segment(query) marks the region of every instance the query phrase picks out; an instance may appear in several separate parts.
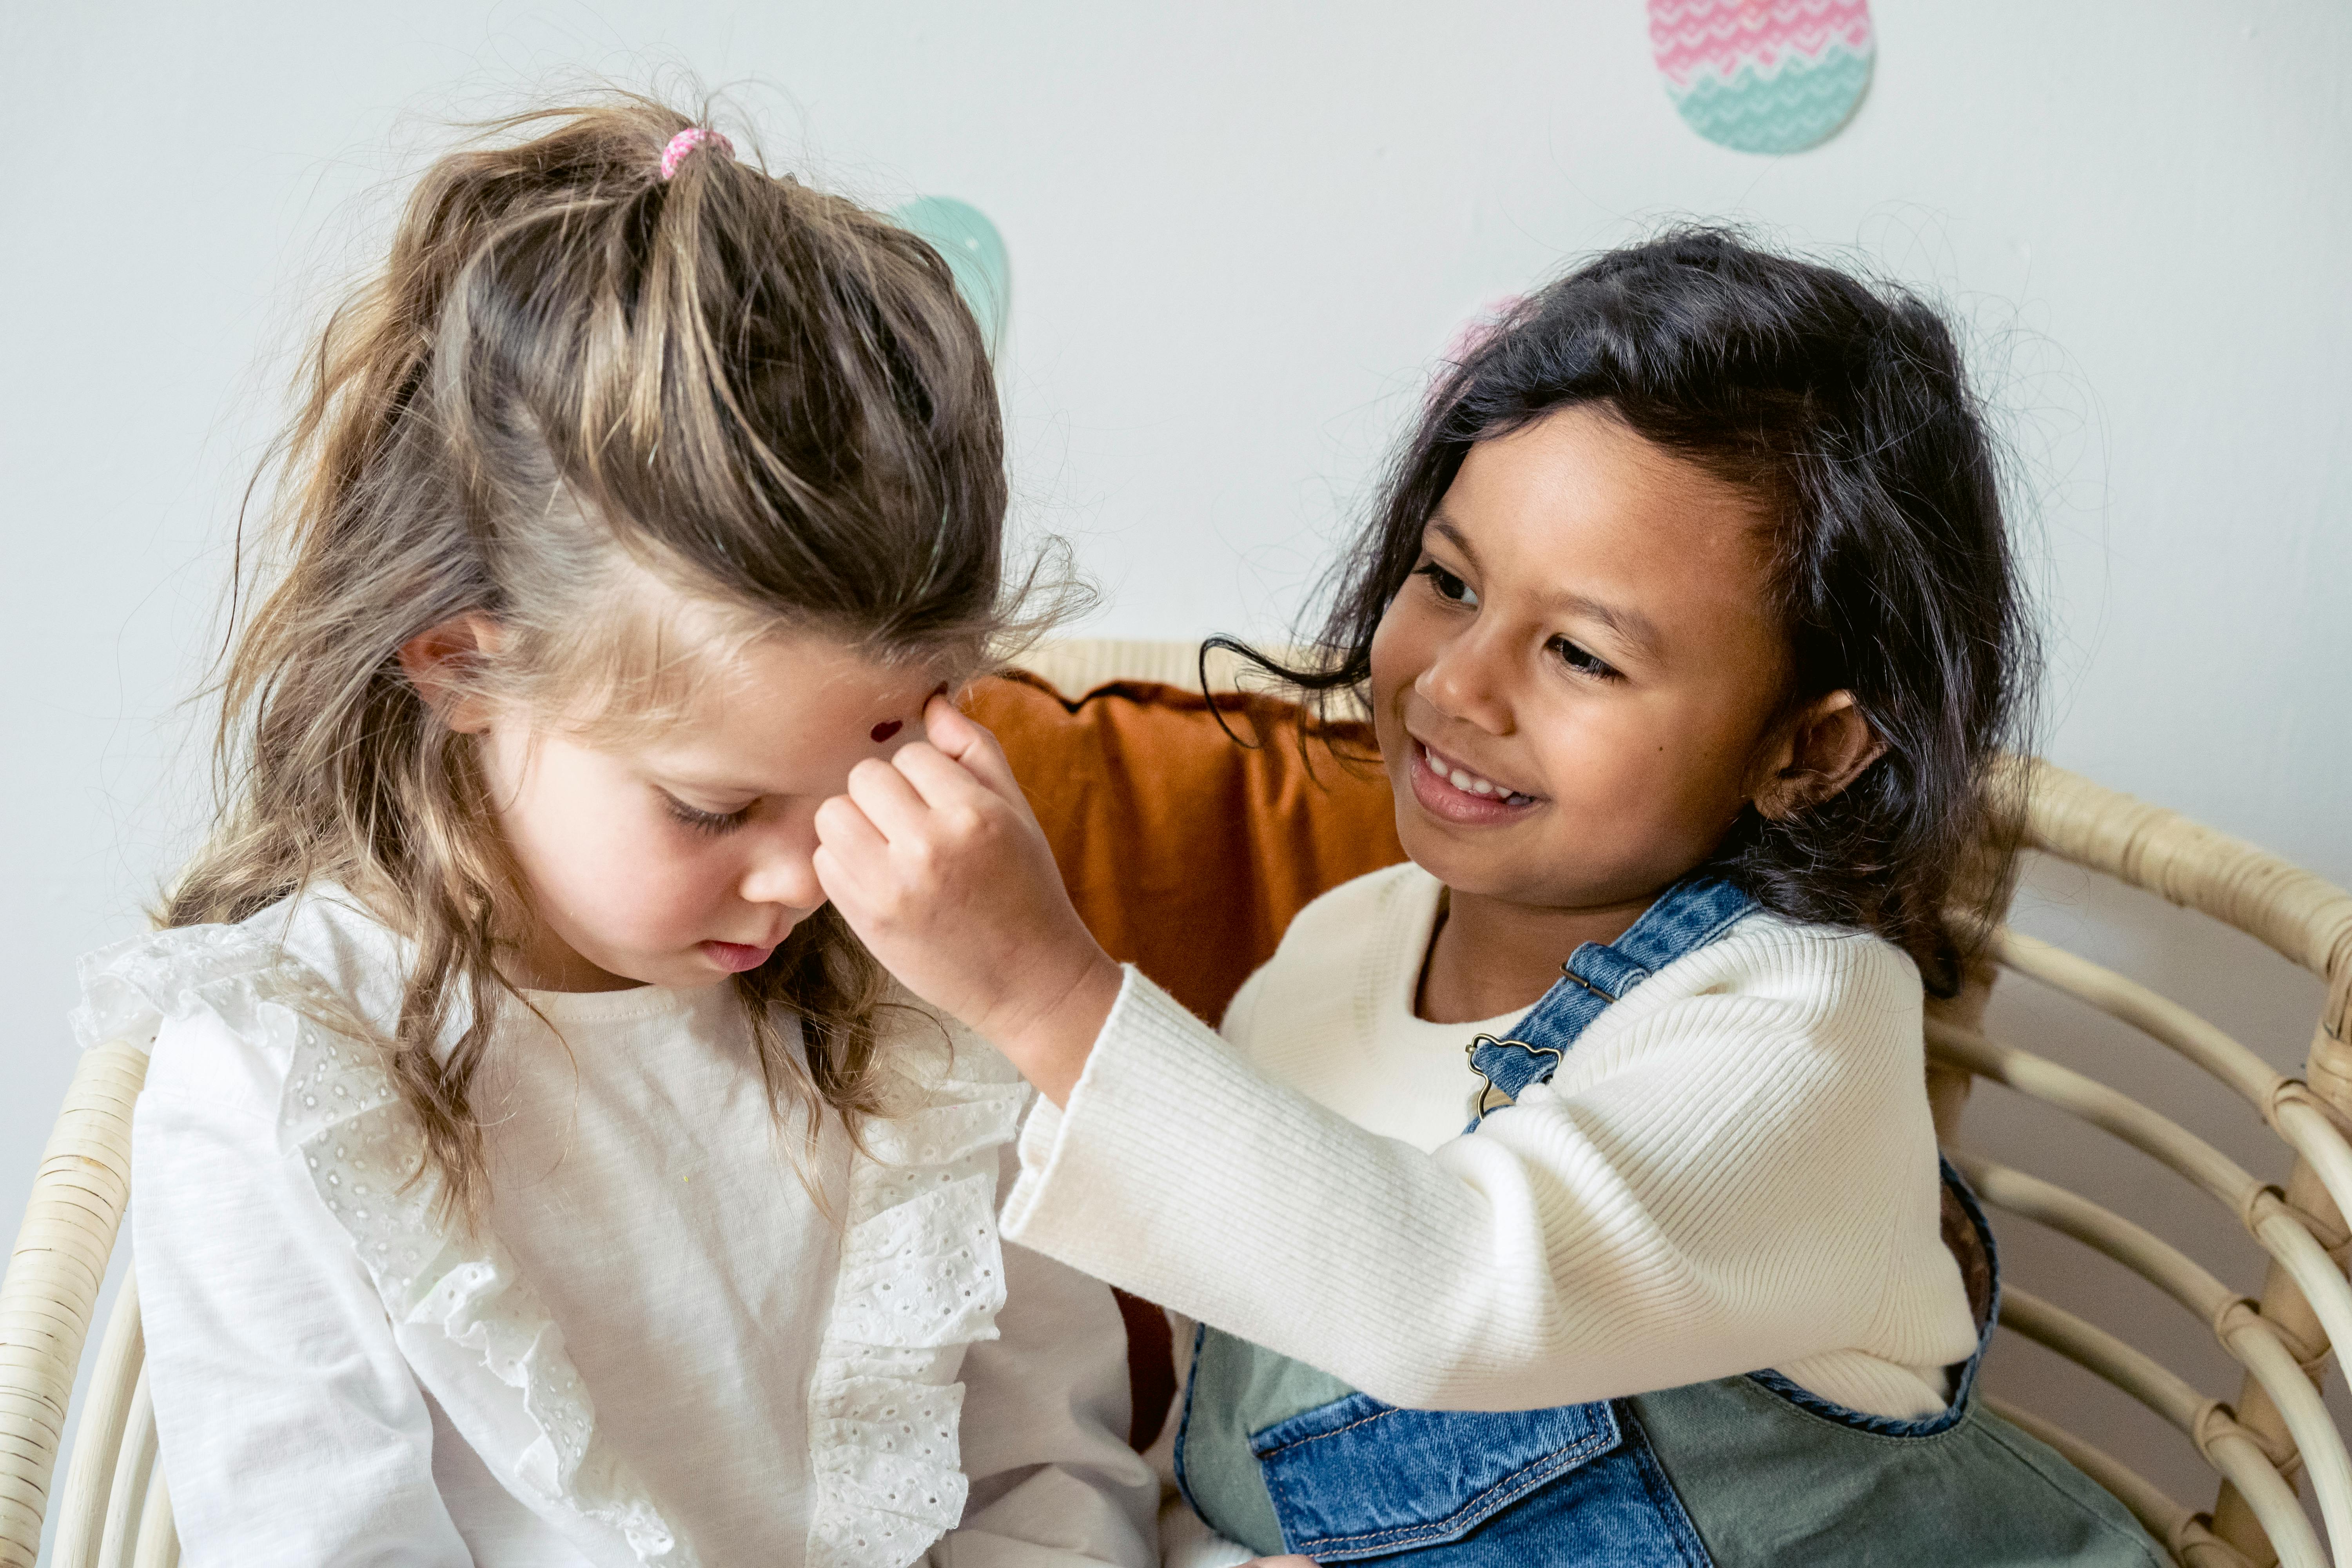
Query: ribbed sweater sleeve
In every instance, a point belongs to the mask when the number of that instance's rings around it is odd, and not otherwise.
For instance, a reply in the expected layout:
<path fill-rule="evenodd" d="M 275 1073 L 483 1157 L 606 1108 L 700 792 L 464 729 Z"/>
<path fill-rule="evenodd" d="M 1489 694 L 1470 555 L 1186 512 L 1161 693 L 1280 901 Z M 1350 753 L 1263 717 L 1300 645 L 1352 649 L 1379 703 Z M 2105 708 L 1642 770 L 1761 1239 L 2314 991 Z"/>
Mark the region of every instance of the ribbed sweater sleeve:
<path fill-rule="evenodd" d="M 1622 1395 L 1861 1347 L 1900 1365 L 1932 1368 L 1965 1356 L 1974 1341 L 1955 1266 L 1936 1241 L 1937 1173 L 1921 1080 L 1917 980 L 1884 943 L 1753 920 L 1738 932 L 1657 976 L 1594 1025 L 1557 1079 L 1432 1153 L 1373 1134 L 1265 1078 L 1143 976 L 1131 972 L 1066 1112 L 1041 1104 L 1024 1133 L 1023 1173 L 1004 1210 L 1008 1236 L 1112 1283 L 1325 1370 L 1391 1404 L 1424 1408 L 1532 1408 Z"/>

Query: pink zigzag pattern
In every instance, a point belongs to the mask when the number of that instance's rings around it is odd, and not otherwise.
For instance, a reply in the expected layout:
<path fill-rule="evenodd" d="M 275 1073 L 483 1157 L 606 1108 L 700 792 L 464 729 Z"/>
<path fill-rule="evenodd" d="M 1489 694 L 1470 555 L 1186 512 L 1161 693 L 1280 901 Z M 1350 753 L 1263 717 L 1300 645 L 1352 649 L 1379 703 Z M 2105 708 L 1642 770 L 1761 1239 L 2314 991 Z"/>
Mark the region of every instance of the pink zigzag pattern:
<path fill-rule="evenodd" d="M 1671 84 L 1680 90 L 1703 73 L 1728 79 L 1743 63 L 1775 74 L 1789 55 L 1816 63 L 1832 47 L 1841 46 L 1859 55 L 1871 47 L 1872 30 L 1866 0 L 1650 0 L 1648 11 L 1654 59 Z"/>

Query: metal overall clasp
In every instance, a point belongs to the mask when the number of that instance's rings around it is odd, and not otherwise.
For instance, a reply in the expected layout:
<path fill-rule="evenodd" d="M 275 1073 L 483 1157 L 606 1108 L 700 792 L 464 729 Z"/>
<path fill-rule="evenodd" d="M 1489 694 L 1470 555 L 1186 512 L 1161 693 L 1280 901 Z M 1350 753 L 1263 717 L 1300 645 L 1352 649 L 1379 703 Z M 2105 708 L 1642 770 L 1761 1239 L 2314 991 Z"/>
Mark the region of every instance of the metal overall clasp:
<path fill-rule="evenodd" d="M 1472 1071 L 1485 1080 L 1475 1106 L 1475 1116 L 1482 1118 L 1490 1112 L 1489 1097 L 1496 1092 L 1506 1092 L 1506 1103 L 1515 1103 L 1515 1097 L 1503 1090 L 1477 1063 L 1476 1053 L 1481 1046 L 1511 1047 L 1535 1054 L 1552 1056 L 1557 1065 L 1564 1063 L 1564 1052 L 1557 1047 L 1535 1046 L 1517 1039 L 1500 1039 L 1482 1034 L 1475 1037 L 1465 1047 L 1465 1056 Z"/>
<path fill-rule="evenodd" d="M 1515 1047 L 1533 1055 L 1549 1055 L 1554 1058 L 1554 1072 L 1566 1061 L 1562 1047 L 1538 1046 L 1515 1038 L 1499 1039 L 1484 1034 L 1475 1037 L 1465 1047 L 1465 1057 L 1472 1070 L 1485 1081 L 1476 1103 L 1475 1119 L 1481 1119 L 1489 1112 L 1489 1098 L 1502 1089 L 1477 1063 L 1477 1052 L 1482 1046 Z M 1577 972 L 1570 962 L 1560 965 L 1562 976 L 1599 999 L 1604 1005 L 1615 1003 L 1617 996 Z M 1516 1096 L 1505 1090 L 1507 1102 L 1516 1103 Z"/>

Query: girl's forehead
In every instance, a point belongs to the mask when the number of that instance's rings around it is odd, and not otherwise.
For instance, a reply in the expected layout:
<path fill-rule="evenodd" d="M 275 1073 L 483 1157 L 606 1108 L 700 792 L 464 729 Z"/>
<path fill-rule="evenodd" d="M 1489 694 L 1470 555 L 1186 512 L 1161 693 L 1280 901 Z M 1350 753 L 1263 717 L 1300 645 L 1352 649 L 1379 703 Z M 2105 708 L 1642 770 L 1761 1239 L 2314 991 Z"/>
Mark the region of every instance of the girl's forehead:
<path fill-rule="evenodd" d="M 624 557 L 614 562 L 602 598 L 599 626 L 583 628 L 575 655 L 557 655 L 584 677 L 569 685 L 588 696 L 593 726 L 615 732 L 633 727 L 649 730 L 692 729 L 739 725 L 769 715 L 812 719 L 889 700 L 904 688 L 937 684 L 939 661 L 882 650 L 815 626 L 785 623 L 772 608 L 745 604 Z"/>
<path fill-rule="evenodd" d="M 929 664 L 886 659 L 817 636 L 773 636 L 751 641 L 711 658 L 680 717 L 685 729 L 716 735 L 793 730 L 822 731 L 859 721 L 870 727 L 877 716 L 913 716 L 940 679 Z"/>
<path fill-rule="evenodd" d="M 763 635 L 707 638 L 697 647 L 672 638 L 667 653 L 602 692 L 576 726 L 597 748 L 626 755 L 666 779 L 748 794 L 794 793 L 819 787 L 831 794 L 842 771 L 896 734 L 918 729 L 922 708 L 944 674 L 933 660 L 889 658 L 818 633 L 771 631 Z"/>
<path fill-rule="evenodd" d="M 1448 542 L 1512 589 L 1538 597 L 1600 606 L 1651 630 L 1692 614 L 1765 613 L 1769 600 L 1770 539 L 1762 507 L 1752 493 L 1649 441 L 1600 407 L 1585 405 L 1555 412 L 1526 428 L 1475 445 L 1426 527 L 1426 537 Z"/>
<path fill-rule="evenodd" d="M 810 776 L 833 777 L 863 755 L 877 754 L 883 742 L 919 727 L 922 708 L 940 681 L 929 666 L 879 660 L 856 649 L 814 638 L 768 638 L 748 646 L 726 660 L 668 734 L 651 749 L 673 765 L 719 776 L 745 790 L 792 792 Z"/>
<path fill-rule="evenodd" d="M 1533 635 L 1561 636 L 1643 679 L 1727 666 L 1781 665 L 1786 636 L 1771 579 L 1771 533 L 1756 496 L 1636 434 L 1605 409 L 1579 405 L 1474 447 L 1423 531 L 1423 547 L 1476 589 L 1482 611 Z"/>

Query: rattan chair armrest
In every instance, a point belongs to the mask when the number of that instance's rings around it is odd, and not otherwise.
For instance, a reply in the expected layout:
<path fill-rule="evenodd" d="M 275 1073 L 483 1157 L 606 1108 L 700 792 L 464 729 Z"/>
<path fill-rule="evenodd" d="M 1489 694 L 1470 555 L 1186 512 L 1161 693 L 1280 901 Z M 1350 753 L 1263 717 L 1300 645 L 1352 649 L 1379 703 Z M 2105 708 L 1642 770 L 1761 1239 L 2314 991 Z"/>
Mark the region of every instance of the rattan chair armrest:
<path fill-rule="evenodd" d="M 1021 653 L 1011 664 L 1047 681 L 1066 697 L 1074 699 L 1099 687 L 1117 682 L 1150 682 L 1197 690 L 1201 682 L 1202 663 L 1198 643 L 1179 641 L 1074 638 L 1045 639 Z M 1218 649 L 1211 654 L 1206 667 L 1211 691 L 1234 691 L 1244 664 L 1234 656 Z M 1288 650 L 1274 649 L 1277 657 Z"/>
<path fill-rule="evenodd" d="M 2027 770 L 2027 844 L 2106 874 L 2231 925 L 2330 983 L 2328 1028 L 2343 1039 L 2347 982 L 2352 980 L 2352 894 L 2247 842 L 2038 760 L 2012 763 Z"/>
<path fill-rule="evenodd" d="M 147 1055 L 130 1044 L 110 1042 L 83 1054 L 39 1169 L 0 1291 L 0 1568 L 33 1568 L 67 1408 L 91 1315 L 129 1196 L 131 1110 L 146 1072 Z"/>
<path fill-rule="evenodd" d="M 2266 1118 L 2284 1077 L 2242 1043 L 2177 1003 L 2128 978 L 2046 942 L 2004 928 L 1994 935 L 1995 952 L 2002 965 L 2064 993 L 2141 1031 L 2214 1075 Z"/>

